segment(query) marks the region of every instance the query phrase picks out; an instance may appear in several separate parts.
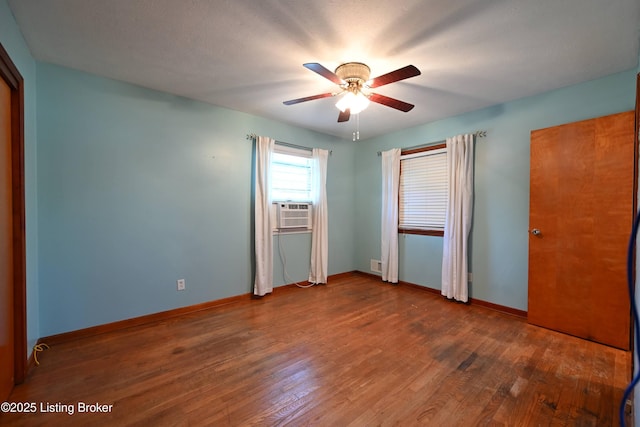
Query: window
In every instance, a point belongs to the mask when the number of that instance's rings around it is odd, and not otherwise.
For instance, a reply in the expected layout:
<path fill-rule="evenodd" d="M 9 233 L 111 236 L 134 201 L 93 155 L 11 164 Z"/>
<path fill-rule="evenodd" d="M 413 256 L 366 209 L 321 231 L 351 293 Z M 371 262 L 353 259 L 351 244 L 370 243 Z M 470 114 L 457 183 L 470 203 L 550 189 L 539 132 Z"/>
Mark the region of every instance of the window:
<path fill-rule="evenodd" d="M 271 197 L 273 201 L 302 201 L 307 202 L 311 201 L 311 153 L 308 151 L 290 148 L 280 145 L 276 145 L 272 154 L 271 167 Z"/>
<path fill-rule="evenodd" d="M 448 200 L 447 155 L 445 144 L 440 144 L 435 146 L 409 151 L 402 154 L 401 162 L 399 198 L 399 229 L 400 233 L 435 235 L 443 236 L 446 212 Z"/>
<path fill-rule="evenodd" d="M 271 208 L 271 213 L 273 228 L 275 232 L 281 233 L 306 231 L 311 229 L 310 222 L 311 207 L 306 205 L 312 201 L 311 189 L 312 183 L 312 153 L 306 150 L 298 149 L 276 144 L 271 157 L 271 198 L 273 202 Z M 299 202 L 297 203 L 281 203 L 283 202 Z M 278 209 L 278 205 L 282 205 L 282 209 Z"/>

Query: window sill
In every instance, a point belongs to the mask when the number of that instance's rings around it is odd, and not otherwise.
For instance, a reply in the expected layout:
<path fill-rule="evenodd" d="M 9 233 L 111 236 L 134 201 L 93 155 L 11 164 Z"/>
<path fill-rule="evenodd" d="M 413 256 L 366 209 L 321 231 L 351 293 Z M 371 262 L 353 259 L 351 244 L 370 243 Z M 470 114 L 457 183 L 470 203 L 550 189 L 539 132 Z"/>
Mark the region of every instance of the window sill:
<path fill-rule="evenodd" d="M 305 234 L 310 233 L 313 231 L 310 229 L 273 229 L 272 232 L 273 235 L 297 234 Z"/>
<path fill-rule="evenodd" d="M 400 234 L 413 234 L 417 235 L 438 236 L 442 237 L 444 236 L 444 232 L 443 230 L 439 230 L 431 229 L 432 230 L 424 229 L 399 229 L 398 232 Z"/>

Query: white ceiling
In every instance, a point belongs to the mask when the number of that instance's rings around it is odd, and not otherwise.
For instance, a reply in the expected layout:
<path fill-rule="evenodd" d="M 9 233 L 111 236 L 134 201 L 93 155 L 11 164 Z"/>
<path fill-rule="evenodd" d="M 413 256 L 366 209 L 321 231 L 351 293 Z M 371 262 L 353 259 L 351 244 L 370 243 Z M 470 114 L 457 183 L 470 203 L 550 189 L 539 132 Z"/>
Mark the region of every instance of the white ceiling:
<path fill-rule="evenodd" d="M 36 60 L 53 63 L 112 78 L 350 139 L 355 127 L 356 117 L 345 123 L 337 123 L 336 98 L 327 98 L 290 106 L 282 105 L 282 101 L 336 90 L 336 85 L 301 66 L 307 62 L 319 62 L 331 71 L 343 62 L 358 61 L 370 65 L 372 78 L 412 63 L 423 72 L 420 76 L 378 88 L 375 92 L 417 105 L 408 114 L 374 103 L 360 115 L 360 136 L 367 138 L 637 67 L 639 50 L 640 0 L 236 0 L 9 0 L 10 7 Z"/>

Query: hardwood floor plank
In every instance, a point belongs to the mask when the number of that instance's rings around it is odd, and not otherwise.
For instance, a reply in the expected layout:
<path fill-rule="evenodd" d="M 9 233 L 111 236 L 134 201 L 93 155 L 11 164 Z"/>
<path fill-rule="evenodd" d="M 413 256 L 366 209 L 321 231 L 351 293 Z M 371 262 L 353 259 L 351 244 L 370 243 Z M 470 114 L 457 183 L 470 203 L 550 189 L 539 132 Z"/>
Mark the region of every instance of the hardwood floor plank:
<path fill-rule="evenodd" d="M 304 289 L 294 288 L 276 289 L 273 295 L 259 300 L 240 300 L 181 316 L 57 344 L 39 355 L 40 364 L 10 396 L 11 402 L 32 402 L 73 406 L 75 413 L 0 414 L 0 424 L 11 426 L 67 425 L 118 426 L 156 425 L 271 426 L 342 426 L 443 425 L 452 426 L 617 425 L 617 408 L 631 371 L 632 354 L 527 324 L 523 319 L 480 307 L 457 304 L 414 288 L 384 284 L 371 277 L 344 274 L 327 285 Z M 110 413 L 77 413 L 77 402 L 112 404 Z"/>

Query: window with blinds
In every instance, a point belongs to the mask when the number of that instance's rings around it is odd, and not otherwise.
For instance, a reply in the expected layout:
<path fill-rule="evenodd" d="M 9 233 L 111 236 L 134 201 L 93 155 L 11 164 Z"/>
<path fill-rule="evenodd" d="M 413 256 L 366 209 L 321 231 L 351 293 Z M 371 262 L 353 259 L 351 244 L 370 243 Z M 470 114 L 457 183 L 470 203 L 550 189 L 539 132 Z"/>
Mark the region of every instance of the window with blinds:
<path fill-rule="evenodd" d="M 404 232 L 417 231 L 434 232 L 441 235 L 444 229 L 445 218 L 448 201 L 447 157 L 446 148 L 437 148 L 401 156 L 400 186 L 399 193 L 399 231 Z"/>
<path fill-rule="evenodd" d="M 307 202 L 311 201 L 311 153 L 307 151 L 293 149 L 276 145 L 271 160 L 271 197 L 273 201 L 303 201 Z"/>

